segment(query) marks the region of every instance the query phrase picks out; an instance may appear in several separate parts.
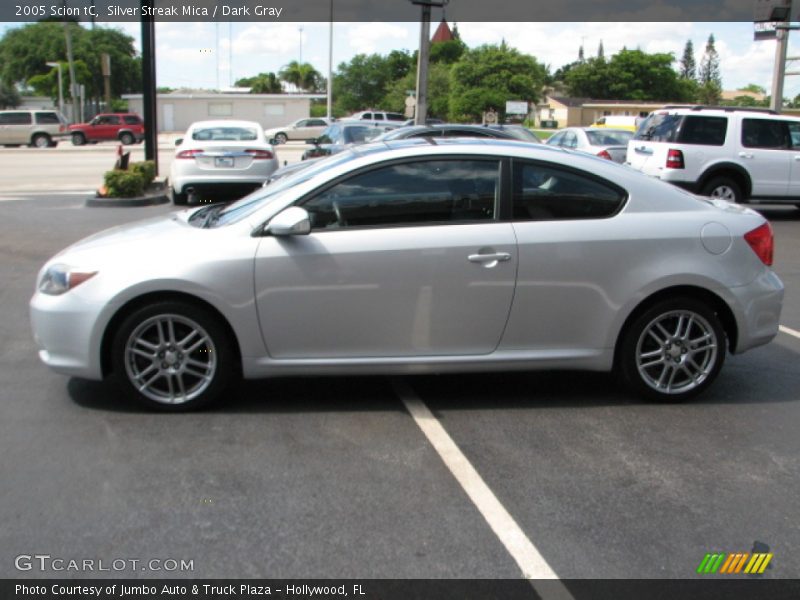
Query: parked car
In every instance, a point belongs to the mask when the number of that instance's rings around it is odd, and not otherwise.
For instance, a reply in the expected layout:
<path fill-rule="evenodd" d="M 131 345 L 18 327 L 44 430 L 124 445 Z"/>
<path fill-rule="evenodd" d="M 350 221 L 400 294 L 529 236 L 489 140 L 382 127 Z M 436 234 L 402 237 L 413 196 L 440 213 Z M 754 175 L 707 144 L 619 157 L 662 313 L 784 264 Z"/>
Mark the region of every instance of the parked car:
<path fill-rule="evenodd" d="M 511 131 L 483 125 L 457 124 L 445 123 L 447 124 L 415 125 L 403 127 L 386 132 L 376 139 L 376 141 L 385 141 L 414 138 L 467 137 L 503 139 L 514 140 L 519 138 Z M 535 143 L 541 143 L 535 137 Z"/>
<path fill-rule="evenodd" d="M 727 351 L 738 353 L 771 341 L 778 329 L 784 285 L 770 268 L 774 240 L 769 223 L 755 211 L 722 201 L 700 198 L 611 162 L 583 154 L 506 140 L 414 139 L 357 146 L 317 162 L 232 204 L 200 207 L 123 226 L 90 237 L 51 258 L 40 271 L 31 303 L 31 322 L 42 360 L 58 372 L 87 379 L 113 378 L 127 394 L 151 406 L 171 410 L 195 408 L 224 395 L 236 379 L 287 375 L 400 374 L 502 370 L 569 369 L 616 371 L 639 396 L 662 401 L 685 400 L 707 389 L 719 374 Z"/>
<path fill-rule="evenodd" d="M 562 130 L 550 137 L 546 143 L 549 145 L 586 152 L 619 163 L 623 163 L 626 157 L 628 141 L 635 135 L 629 130 L 605 128 L 600 129 L 585 127 L 570 127 Z"/>
<path fill-rule="evenodd" d="M 363 120 L 382 123 L 387 121 L 392 122 L 399 126 L 407 120 L 406 116 L 400 113 L 370 110 L 358 112 L 346 118 L 349 120 Z"/>
<path fill-rule="evenodd" d="M 350 120 L 339 120 L 330 125 L 319 138 L 307 140 L 314 146 L 302 153 L 301 160 L 320 157 L 338 153 L 353 144 L 360 144 L 374 139 L 387 131 L 394 129 L 397 126 L 387 123 L 381 125 Z"/>
<path fill-rule="evenodd" d="M 171 166 L 169 180 L 173 201 L 177 205 L 187 204 L 190 195 L 222 194 L 226 197 L 238 197 L 262 185 L 279 166 L 272 147 L 266 139 L 259 123 L 247 121 L 223 120 L 195 122 L 191 124 L 184 137 L 178 140 L 175 156 Z"/>
<path fill-rule="evenodd" d="M 59 140 L 69 135 L 68 122 L 62 114 L 54 110 L 43 110 L 0 110 L 0 145 L 11 146 L 29 145 L 34 147 L 43 148 L 56 146 Z"/>
<path fill-rule="evenodd" d="M 288 125 L 281 127 L 265 130 L 265 137 L 269 140 L 274 140 L 274 144 L 283 144 L 290 140 L 305 140 L 318 137 L 330 124 L 330 120 L 326 118 L 304 118 L 299 119 Z"/>
<path fill-rule="evenodd" d="M 144 137 L 144 124 L 142 119 L 139 115 L 132 113 L 102 113 L 97 115 L 88 123 L 73 124 L 69 126 L 72 143 L 78 146 L 87 143 L 95 143 L 103 141 L 118 141 L 126 145 L 137 143 L 142 141 Z"/>
<path fill-rule="evenodd" d="M 626 162 L 635 169 L 702 195 L 721 198 L 735 202 L 747 202 L 753 199 L 790 203 L 800 205 L 800 178 L 793 156 L 800 152 L 800 118 L 780 115 L 765 109 L 699 107 L 669 107 L 652 113 L 641 125 L 628 145 Z"/>
<path fill-rule="evenodd" d="M 487 128 L 505 132 L 510 134 L 521 141 L 537 143 L 542 143 L 539 137 L 528 128 L 517 124 L 487 124 Z"/>

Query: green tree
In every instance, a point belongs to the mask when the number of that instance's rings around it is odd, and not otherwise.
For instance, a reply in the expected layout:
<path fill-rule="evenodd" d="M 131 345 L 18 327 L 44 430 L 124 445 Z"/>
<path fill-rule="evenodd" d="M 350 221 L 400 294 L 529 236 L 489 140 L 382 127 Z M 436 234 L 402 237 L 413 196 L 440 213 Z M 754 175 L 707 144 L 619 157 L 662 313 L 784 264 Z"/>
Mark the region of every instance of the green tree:
<path fill-rule="evenodd" d="M 108 53 L 111 59 L 111 90 L 113 96 L 141 91 L 141 60 L 136 54 L 133 38 L 116 29 L 100 27 L 90 30 L 74 22 L 43 21 L 8 30 L 0 40 L 0 79 L 8 85 L 27 82 L 36 76 L 52 74 L 52 69 L 45 63 L 53 61 L 66 62 L 65 27 L 69 27 L 73 45 L 73 53 L 76 64 L 81 61 L 88 70 L 88 77 L 78 76 L 78 82 L 86 85 L 86 98 L 98 100 L 104 96 L 104 81 L 101 68 L 101 54 Z M 57 84 L 52 84 L 52 90 L 57 94 Z M 64 80 L 69 82 L 66 69 Z M 37 79 L 38 84 L 42 84 L 42 79 Z"/>
<path fill-rule="evenodd" d="M 455 39 L 447 41 L 438 42 L 430 46 L 430 63 L 439 63 L 452 64 L 458 61 L 463 55 L 467 48 L 466 44 L 459 39 Z"/>
<path fill-rule="evenodd" d="M 427 91 L 428 97 L 428 116 L 449 120 L 450 65 L 442 63 L 434 63 L 429 66 Z M 407 96 L 407 91 L 416 89 L 416 73 L 412 71 L 402 78 L 391 83 L 385 97 L 380 106 L 396 112 L 403 112 L 405 108 L 405 100 Z"/>
<path fill-rule="evenodd" d="M 450 89 L 449 110 L 450 118 L 457 121 L 479 121 L 484 111 L 493 108 L 504 118 L 505 103 L 509 100 L 518 100 L 532 102 L 538 101 L 547 76 L 547 69 L 530 56 L 501 44 L 500 46 L 486 45 L 466 51 L 459 62 L 453 65 L 450 75 Z"/>
<path fill-rule="evenodd" d="M 693 43 L 691 40 L 687 40 L 680 63 L 680 67 L 679 74 L 681 79 L 694 80 L 696 79 L 696 63 L 694 55 Z"/>
<path fill-rule="evenodd" d="M 14 86 L 10 86 L 1 81 L 0 82 L 0 109 L 13 108 L 19 105 L 21 100 L 19 94 Z"/>
<path fill-rule="evenodd" d="M 51 97 L 52 99 L 58 98 L 58 67 L 52 67 L 48 72 L 30 77 L 27 81 L 28 86 L 33 89 L 34 93 L 38 95 Z M 86 64 L 81 60 L 77 60 L 73 62 L 77 84 L 86 86 L 87 91 L 91 85 L 92 75 Z M 64 98 L 69 98 L 69 80 L 67 74 L 67 70 L 68 66 L 66 61 L 60 61 L 62 72 L 62 93 Z"/>
<path fill-rule="evenodd" d="M 718 104 L 721 98 L 722 86 L 719 57 L 715 47 L 715 39 L 712 32 L 709 36 L 701 62 L 699 74 L 699 87 L 697 99 L 700 103 L 704 104 L 713 105 Z"/>
<path fill-rule="evenodd" d="M 680 102 L 691 101 L 692 86 L 686 82 L 680 82 L 677 73 L 672 69 L 673 55 L 668 53 L 647 54 L 640 50 L 623 50 L 608 60 L 594 58 L 573 66 L 564 76 L 568 89 L 573 96 L 601 99 L 620 99 L 642 101 L 675 101 Z"/>
<path fill-rule="evenodd" d="M 238 87 L 249 87 L 251 93 L 270 93 L 268 94 L 281 93 L 283 90 L 279 79 L 275 73 L 270 72 L 266 73 L 260 73 L 256 76 L 238 79 L 234 84 Z"/>
<path fill-rule="evenodd" d="M 393 81 L 388 59 L 378 54 L 358 54 L 351 59 L 349 63 L 341 63 L 338 68 L 333 83 L 333 94 L 337 107 L 336 112 L 347 114 L 367 108 L 385 108 L 382 103 L 386 96 L 389 88 Z"/>
<path fill-rule="evenodd" d="M 281 80 L 294 85 L 300 90 L 308 92 L 318 92 L 324 89 L 323 79 L 320 73 L 309 63 L 300 63 L 297 61 L 292 61 L 279 72 L 278 76 Z"/>
<path fill-rule="evenodd" d="M 757 84 L 751 83 L 743 87 L 739 88 L 739 91 L 743 91 L 748 92 L 759 94 L 766 94 L 766 89 L 762 86 Z"/>

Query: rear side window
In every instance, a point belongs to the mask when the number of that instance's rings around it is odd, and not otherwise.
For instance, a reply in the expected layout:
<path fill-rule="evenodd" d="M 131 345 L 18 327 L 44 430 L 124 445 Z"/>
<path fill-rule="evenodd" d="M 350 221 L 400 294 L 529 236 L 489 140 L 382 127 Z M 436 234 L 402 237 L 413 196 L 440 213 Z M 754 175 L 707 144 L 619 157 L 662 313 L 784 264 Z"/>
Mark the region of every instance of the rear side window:
<path fill-rule="evenodd" d="M 6 113 L 0 113 L 0 124 L 7 125 L 23 125 L 32 123 L 32 117 L 30 112 L 8 112 Z"/>
<path fill-rule="evenodd" d="M 138 116 L 132 115 L 126 115 L 122 117 L 125 124 L 136 125 L 141 124 L 141 120 Z"/>
<path fill-rule="evenodd" d="M 513 167 L 513 219 L 517 221 L 573 220 L 606 218 L 614 215 L 623 205 L 628 195 L 624 191 L 587 174 L 561 168 L 544 163 L 532 163 L 515 161 Z"/>
<path fill-rule="evenodd" d="M 36 112 L 35 116 L 37 124 L 60 124 L 59 118 L 57 114 L 53 112 Z"/>
<path fill-rule="evenodd" d="M 689 115 L 683 118 L 683 122 L 680 127 L 677 142 L 686 144 L 707 145 L 721 146 L 724 145 L 727 129 L 728 118 L 724 117 L 696 116 Z"/>
<path fill-rule="evenodd" d="M 742 120 L 742 145 L 746 147 L 770 149 L 786 149 L 791 147 L 789 129 L 786 121 L 774 119 L 746 119 Z"/>

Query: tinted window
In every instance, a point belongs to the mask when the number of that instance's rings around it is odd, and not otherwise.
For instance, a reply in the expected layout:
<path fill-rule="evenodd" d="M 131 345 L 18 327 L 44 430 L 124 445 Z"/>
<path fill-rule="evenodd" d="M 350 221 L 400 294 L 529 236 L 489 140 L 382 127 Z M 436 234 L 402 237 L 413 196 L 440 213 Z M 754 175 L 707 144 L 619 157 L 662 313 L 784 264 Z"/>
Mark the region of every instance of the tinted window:
<path fill-rule="evenodd" d="M 375 113 L 373 118 L 375 119 L 373 120 L 384 120 L 384 118 L 383 114 L 379 113 Z"/>
<path fill-rule="evenodd" d="M 626 196 L 623 192 L 588 175 L 540 163 L 524 163 L 515 161 L 513 169 L 513 219 L 521 221 L 542 220 L 589 219 L 609 217 L 617 212 L 625 201 Z"/>
<path fill-rule="evenodd" d="M 209 128 L 195 129 L 192 133 L 192 140 L 209 141 L 252 141 L 257 139 L 257 132 L 255 129 L 239 127 L 213 127 Z"/>
<path fill-rule="evenodd" d="M 39 124 L 61 124 L 57 114 L 53 112 L 37 112 L 35 114 L 36 122 Z"/>
<path fill-rule="evenodd" d="M 445 137 L 481 137 L 479 138 L 494 137 L 491 133 L 481 131 L 473 129 L 449 129 L 444 132 Z"/>
<path fill-rule="evenodd" d="M 677 141 L 681 143 L 703 145 L 711 145 L 720 146 L 724 144 L 726 135 L 728 119 L 724 117 L 696 116 L 686 116 L 681 125 Z"/>
<path fill-rule="evenodd" d="M 324 121 L 319 119 L 312 119 L 307 122 L 306 126 L 315 127 L 324 127 L 328 124 Z"/>
<path fill-rule="evenodd" d="M 564 132 L 560 132 L 550 137 L 547 142 L 549 145 L 553 145 L 556 146 L 560 145 L 564 137 Z"/>
<path fill-rule="evenodd" d="M 788 121 L 787 124 L 789 131 L 792 147 L 796 148 L 800 147 L 800 122 Z"/>
<path fill-rule="evenodd" d="M 0 124 L 9 125 L 17 125 L 32 124 L 32 119 L 30 112 L 8 112 L 6 113 L 0 113 Z"/>
<path fill-rule="evenodd" d="M 639 140 L 645 140 L 663 142 L 671 142 L 675 140 L 675 135 L 682 119 L 680 115 L 671 115 L 663 113 L 653 113 L 641 123 L 635 134 L 634 139 Z"/>
<path fill-rule="evenodd" d="M 140 118 L 138 116 L 132 115 L 127 115 L 122 117 L 125 124 L 140 124 L 141 122 Z"/>
<path fill-rule="evenodd" d="M 302 205 L 310 213 L 314 229 L 368 226 L 419 225 L 434 223 L 492 220 L 494 216 L 496 194 L 499 184 L 499 161 L 463 160 L 451 159 L 404 163 L 379 168 L 357 175 L 337 184 Z"/>
<path fill-rule="evenodd" d="M 388 120 L 399 121 L 405 121 L 406 117 L 404 115 L 397 113 L 386 113 L 386 117 Z"/>
<path fill-rule="evenodd" d="M 577 138 L 576 134 L 572 131 L 567 131 L 564 136 L 564 138 L 561 144 L 563 147 L 570 148 L 577 148 Z"/>
<path fill-rule="evenodd" d="M 625 131 L 607 131 L 597 130 L 596 131 L 588 130 L 586 134 L 590 144 L 598 146 L 626 145 L 629 140 L 633 137 L 633 133 Z"/>
<path fill-rule="evenodd" d="M 787 122 L 775 119 L 743 119 L 742 126 L 742 145 L 748 147 L 774 149 L 786 149 L 790 147 L 789 130 L 787 126 Z"/>

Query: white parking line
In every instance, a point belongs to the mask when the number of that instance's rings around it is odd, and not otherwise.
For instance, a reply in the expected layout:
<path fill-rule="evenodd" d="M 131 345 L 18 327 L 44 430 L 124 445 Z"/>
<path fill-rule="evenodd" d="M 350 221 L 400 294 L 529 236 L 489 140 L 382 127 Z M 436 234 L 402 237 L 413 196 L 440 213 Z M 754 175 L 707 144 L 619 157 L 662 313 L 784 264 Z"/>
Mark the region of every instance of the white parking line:
<path fill-rule="evenodd" d="M 788 335 L 792 336 L 796 338 L 800 338 L 800 332 L 796 330 L 780 325 L 779 328 L 780 331 Z"/>
<path fill-rule="evenodd" d="M 530 579 L 559 579 L 557 575 L 481 477 L 441 424 L 406 382 L 393 378 L 392 384 L 395 391 L 414 420 L 495 534 L 519 566 L 524 577 Z M 545 590 L 537 590 L 543 598 L 573 598 L 563 584 L 556 586 L 550 583 Z"/>

